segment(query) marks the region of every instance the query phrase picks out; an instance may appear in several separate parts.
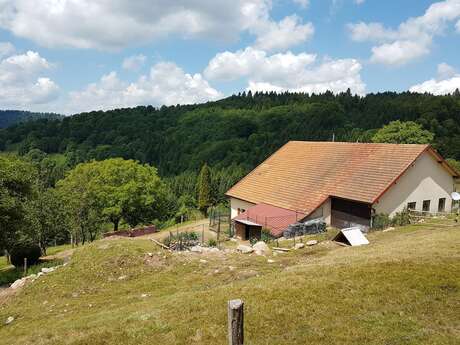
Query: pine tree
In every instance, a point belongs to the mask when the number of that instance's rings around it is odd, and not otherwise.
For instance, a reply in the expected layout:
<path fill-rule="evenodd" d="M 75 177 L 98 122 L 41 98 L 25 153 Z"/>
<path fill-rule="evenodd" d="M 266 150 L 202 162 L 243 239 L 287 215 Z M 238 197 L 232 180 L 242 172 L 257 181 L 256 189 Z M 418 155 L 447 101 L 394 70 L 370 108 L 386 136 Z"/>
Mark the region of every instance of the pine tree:
<path fill-rule="evenodd" d="M 202 167 L 199 175 L 197 181 L 198 204 L 198 208 L 207 216 L 207 210 L 210 205 L 211 207 L 211 173 L 210 169 L 206 163 Z"/>

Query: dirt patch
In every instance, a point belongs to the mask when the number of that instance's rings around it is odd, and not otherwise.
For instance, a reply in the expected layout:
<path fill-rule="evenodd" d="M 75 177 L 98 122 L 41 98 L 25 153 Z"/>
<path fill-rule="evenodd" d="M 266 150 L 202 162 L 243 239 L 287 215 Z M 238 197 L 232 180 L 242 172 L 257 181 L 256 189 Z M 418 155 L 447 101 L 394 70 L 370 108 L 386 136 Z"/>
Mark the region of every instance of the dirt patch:
<path fill-rule="evenodd" d="M 64 263 L 66 263 L 70 261 L 70 259 L 74 252 L 76 248 L 72 248 L 74 249 L 69 249 L 58 253 L 54 255 L 50 255 L 40 258 L 45 261 L 49 261 L 58 259 L 63 260 Z"/>
<path fill-rule="evenodd" d="M 144 264 L 151 267 L 156 268 L 162 268 L 166 266 L 166 261 L 163 257 L 156 255 L 151 255 L 151 256 L 147 254 L 147 255 L 144 256 Z"/>

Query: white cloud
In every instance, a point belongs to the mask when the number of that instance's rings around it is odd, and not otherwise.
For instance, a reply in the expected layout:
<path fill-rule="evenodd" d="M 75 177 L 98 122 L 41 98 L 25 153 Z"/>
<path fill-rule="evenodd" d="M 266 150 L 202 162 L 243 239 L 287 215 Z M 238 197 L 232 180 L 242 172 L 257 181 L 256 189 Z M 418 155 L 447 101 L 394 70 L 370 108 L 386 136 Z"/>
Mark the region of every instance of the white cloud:
<path fill-rule="evenodd" d="M 299 5 L 300 7 L 304 8 L 304 9 L 309 7 L 310 3 L 310 0 L 293 0 L 294 2 L 295 3 Z"/>
<path fill-rule="evenodd" d="M 398 40 L 392 43 L 384 44 L 372 48 L 372 54 L 371 61 L 376 63 L 380 63 L 390 65 L 399 65 L 404 64 L 414 59 L 424 55 L 429 52 L 428 48 L 424 44 L 420 44 L 420 42 Z"/>
<path fill-rule="evenodd" d="M 443 80 L 431 79 L 420 84 L 417 84 L 409 88 L 411 92 L 425 93 L 430 93 L 436 95 L 442 95 L 454 93 L 456 89 L 460 89 L 460 74 L 457 74 L 449 78 Z"/>
<path fill-rule="evenodd" d="M 125 58 L 122 64 L 122 67 L 127 70 L 136 71 L 137 71 L 142 68 L 146 61 L 146 56 L 142 54 L 138 54 L 140 55 L 136 55 Z"/>
<path fill-rule="evenodd" d="M 460 32 L 460 19 L 456 24 L 456 29 L 459 34 Z"/>
<path fill-rule="evenodd" d="M 364 0 L 354 0 L 355 4 L 360 5 L 364 3 L 366 1 Z"/>
<path fill-rule="evenodd" d="M 301 53 L 297 55 L 290 52 L 274 54 L 270 56 L 264 51 L 249 47 L 244 50 L 240 50 L 234 53 L 230 52 L 225 52 L 217 54 L 209 63 L 203 74 L 209 79 L 220 80 L 232 80 L 248 76 L 253 76 L 256 78 L 262 78 L 268 75 L 275 76 L 282 78 L 287 75 L 299 73 L 308 65 L 312 64 L 315 60 L 316 56 L 312 54 Z"/>
<path fill-rule="evenodd" d="M 270 19 L 271 0 L 177 0 L 173 1 L 129 0 L 51 0 L 41 1 L 19 0 L 0 0 L 0 27 L 9 30 L 18 36 L 30 39 L 41 45 L 55 47 L 67 46 L 80 48 L 119 49 L 135 43 L 140 44 L 176 35 L 182 38 L 213 38 L 217 40 L 236 40 L 241 32 L 250 32 L 259 37 L 264 35 L 264 30 L 285 32 L 286 27 L 293 30 L 296 40 L 291 39 L 291 43 L 299 43 L 308 37 L 311 24 L 304 25 L 291 19 L 286 19 L 277 24 Z M 266 45 L 261 37 L 258 41 L 260 45 Z M 273 38 L 273 34 L 267 38 Z"/>
<path fill-rule="evenodd" d="M 41 75 L 52 67 L 50 63 L 35 52 L 29 51 L 24 54 L 11 56 L 0 61 L 0 107 L 5 108 L 18 108 L 25 109 L 31 106 L 47 103 L 55 99 L 58 95 L 59 87 L 50 79 Z"/>
<path fill-rule="evenodd" d="M 295 46 L 310 39 L 314 33 L 314 27 L 312 23 L 301 24 L 301 19 L 295 15 L 294 15 L 283 18 L 279 23 L 268 21 L 264 24 L 259 25 L 257 29 L 258 35 L 255 46 L 257 48 L 269 51 L 274 50 L 284 50 L 290 47 Z"/>
<path fill-rule="evenodd" d="M 456 72 L 455 68 L 451 66 L 446 63 L 440 63 L 437 67 L 437 76 L 439 80 L 447 79 L 452 77 L 455 76 Z"/>
<path fill-rule="evenodd" d="M 8 56 L 14 53 L 15 51 L 15 47 L 9 42 L 0 42 L 0 58 L 5 57 L 3 56 Z"/>
<path fill-rule="evenodd" d="M 351 33 L 351 38 L 356 41 L 369 41 L 379 44 L 372 48 L 372 53 L 371 61 L 391 65 L 403 64 L 420 57 L 429 54 L 433 38 L 438 35 L 442 34 L 446 25 L 460 17 L 460 0 L 447 0 L 431 4 L 422 16 L 411 18 L 400 24 L 396 30 L 385 28 L 381 23 L 365 23 L 349 24 L 348 27 Z"/>
<path fill-rule="evenodd" d="M 353 59 L 325 60 L 319 63 L 315 63 L 316 59 L 315 55 L 303 53 L 297 55 L 290 52 L 276 54 L 268 56 L 266 52 L 249 47 L 234 53 L 228 52 L 217 54 L 209 63 L 204 73 L 207 78 L 219 80 L 229 80 L 239 78 L 248 78 L 248 89 L 256 91 L 285 91 L 317 93 L 327 91 L 340 92 L 350 88 L 354 93 L 363 94 L 365 90 L 365 86 L 360 77 L 361 64 Z"/>
<path fill-rule="evenodd" d="M 84 90 L 70 93 L 70 101 L 65 112 L 73 113 L 83 111 L 117 108 L 151 104 L 156 106 L 161 105 L 186 104 L 204 102 L 210 100 L 215 100 L 221 98 L 222 94 L 210 86 L 208 82 L 199 74 L 192 75 L 185 72 L 174 63 L 166 62 L 155 64 L 151 69 L 149 75 L 143 75 L 135 83 L 127 83 L 119 79 L 115 71 L 103 76 L 97 83 L 89 84 Z"/>

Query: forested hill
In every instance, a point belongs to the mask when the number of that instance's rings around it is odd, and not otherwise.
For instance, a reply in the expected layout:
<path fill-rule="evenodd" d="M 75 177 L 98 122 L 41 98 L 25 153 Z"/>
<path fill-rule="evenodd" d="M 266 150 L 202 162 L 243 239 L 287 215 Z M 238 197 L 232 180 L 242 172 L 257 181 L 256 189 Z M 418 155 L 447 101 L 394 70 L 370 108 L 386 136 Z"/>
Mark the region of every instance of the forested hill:
<path fill-rule="evenodd" d="M 16 148 L 22 155 L 34 148 L 50 153 L 66 153 L 67 159 L 73 163 L 95 159 L 114 157 L 132 158 L 155 165 L 163 176 L 174 175 L 187 170 L 197 171 L 205 162 L 217 168 L 239 165 L 246 170 L 253 167 L 279 147 L 289 140 L 330 140 L 334 134 L 337 141 L 369 141 L 376 130 L 394 120 L 415 121 L 434 134 L 434 146 L 447 158 L 460 159 L 460 94 L 441 96 L 406 93 L 388 93 L 370 94 L 364 97 L 354 96 L 348 92 L 337 95 L 328 92 L 320 95 L 260 93 L 236 95 L 219 101 L 196 105 L 175 106 L 156 108 L 152 106 L 84 113 L 61 119 L 45 119 L 16 124 L 0 131 L 0 150 Z"/>
<path fill-rule="evenodd" d="M 58 119 L 63 116 L 57 114 L 51 113 L 40 113 L 24 111 L 16 110 L 0 110 L 0 128 L 4 128 L 12 125 L 17 123 L 26 121 L 47 118 Z"/>

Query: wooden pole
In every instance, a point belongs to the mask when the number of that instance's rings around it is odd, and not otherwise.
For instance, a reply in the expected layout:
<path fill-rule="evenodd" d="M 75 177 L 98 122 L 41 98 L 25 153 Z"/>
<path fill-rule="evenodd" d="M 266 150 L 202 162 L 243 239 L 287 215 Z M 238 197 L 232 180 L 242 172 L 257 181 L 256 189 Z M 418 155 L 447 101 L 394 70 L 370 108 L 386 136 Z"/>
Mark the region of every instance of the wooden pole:
<path fill-rule="evenodd" d="M 203 246 L 204 242 L 204 224 L 202 224 L 202 232 L 201 243 Z"/>
<path fill-rule="evenodd" d="M 220 224 L 221 226 L 220 221 L 220 213 L 219 215 L 218 222 L 217 237 L 217 246 L 219 249 L 220 245 Z"/>
<path fill-rule="evenodd" d="M 244 303 L 241 299 L 237 299 L 228 301 L 228 341 L 229 345 L 244 345 Z"/>
<path fill-rule="evenodd" d="M 24 276 L 28 275 L 27 274 L 27 259 L 25 256 L 24 261 Z"/>

